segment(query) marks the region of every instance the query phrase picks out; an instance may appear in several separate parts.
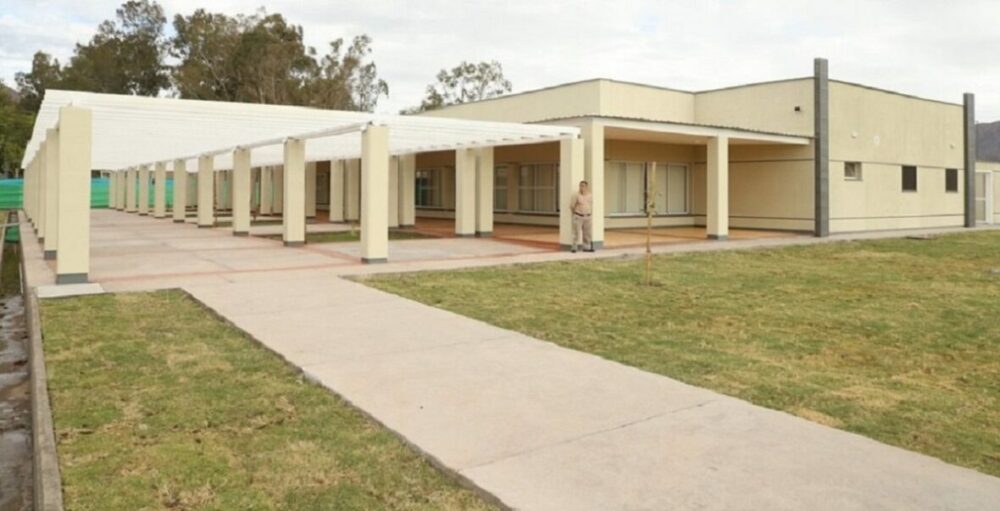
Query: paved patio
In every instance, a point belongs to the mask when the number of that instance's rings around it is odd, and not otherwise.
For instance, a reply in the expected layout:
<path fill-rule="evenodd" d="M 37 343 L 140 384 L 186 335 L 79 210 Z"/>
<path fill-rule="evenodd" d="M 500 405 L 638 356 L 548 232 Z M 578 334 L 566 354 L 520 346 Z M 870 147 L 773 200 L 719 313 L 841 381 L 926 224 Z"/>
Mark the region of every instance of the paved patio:
<path fill-rule="evenodd" d="M 628 249 L 570 255 L 497 240 L 460 239 L 395 241 L 390 244 L 391 264 L 373 266 L 359 265 L 350 244 L 287 249 L 271 239 L 233 237 L 222 229 L 205 229 L 111 211 L 93 211 L 92 279 L 109 291 L 181 287 L 302 370 L 308 377 L 340 394 L 433 459 L 513 508 L 535 510 L 676 509 L 721 510 L 878 509 L 977 510 L 993 508 L 1000 499 L 1000 479 L 761 407 L 397 297 L 342 279 L 344 275 L 629 255 Z M 851 238 L 845 235 L 828 241 L 802 237 L 691 243 L 656 247 L 657 252 L 715 250 L 825 242 Z M 51 283 L 51 271 L 28 228 L 23 236 L 30 285 Z M 873 233 L 861 237 L 899 236 Z"/>

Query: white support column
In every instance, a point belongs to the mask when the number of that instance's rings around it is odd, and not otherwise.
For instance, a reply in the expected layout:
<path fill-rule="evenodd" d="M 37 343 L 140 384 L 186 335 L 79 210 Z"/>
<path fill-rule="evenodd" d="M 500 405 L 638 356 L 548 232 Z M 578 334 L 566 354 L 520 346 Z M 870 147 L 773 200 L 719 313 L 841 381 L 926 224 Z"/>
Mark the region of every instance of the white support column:
<path fill-rule="evenodd" d="M 475 235 L 476 221 L 476 193 L 475 189 L 476 179 L 476 163 L 474 150 L 462 148 L 455 151 L 455 234 L 459 237 L 471 237 Z"/>
<path fill-rule="evenodd" d="M 214 207 L 214 157 L 210 156 L 202 156 L 198 158 L 197 191 L 197 224 L 199 228 L 204 228 L 213 227 L 215 222 Z"/>
<path fill-rule="evenodd" d="M 187 192 L 189 176 L 186 170 L 186 160 L 175 160 L 173 164 L 173 205 L 172 214 L 173 222 L 178 223 L 184 223 L 186 219 L 187 200 L 188 192 Z"/>
<path fill-rule="evenodd" d="M 45 235 L 45 219 L 47 212 L 46 195 L 48 182 L 49 180 L 45 163 L 45 141 L 40 144 L 35 158 L 38 176 L 39 176 L 39 189 L 37 190 L 38 208 L 36 227 L 39 242 L 43 244 Z"/>
<path fill-rule="evenodd" d="M 559 229 L 560 249 L 569 250 L 573 245 L 572 212 L 570 205 L 572 195 L 578 190 L 579 184 L 584 178 L 584 141 L 580 138 L 560 140 L 559 194 Z"/>
<path fill-rule="evenodd" d="M 115 204 L 116 178 L 116 174 L 113 172 L 109 172 L 101 175 L 105 175 L 108 181 L 108 209 L 114 209 Z"/>
<path fill-rule="evenodd" d="M 400 203 L 399 210 L 400 218 L 399 222 L 401 227 L 411 227 L 415 225 L 415 174 L 416 154 L 408 154 L 400 156 Z"/>
<path fill-rule="evenodd" d="M 387 219 L 389 228 L 399 228 L 399 158 L 395 156 L 391 156 L 389 160 L 388 169 L 388 200 L 387 209 L 388 215 Z"/>
<path fill-rule="evenodd" d="M 728 137 L 721 136 L 709 139 L 707 146 L 707 191 L 706 212 L 707 238 L 717 240 L 724 240 L 728 238 L 729 210 L 728 182 L 729 176 Z"/>
<path fill-rule="evenodd" d="M 317 208 L 317 162 L 310 162 L 305 164 L 305 217 L 312 218 L 316 216 Z"/>
<path fill-rule="evenodd" d="M 126 207 L 127 189 L 127 170 L 119 170 L 117 173 L 119 182 L 117 190 L 118 195 L 117 202 L 117 211 L 125 211 Z"/>
<path fill-rule="evenodd" d="M 138 189 L 139 193 L 138 204 L 138 212 L 140 216 L 148 215 L 149 211 L 149 165 L 142 165 L 139 169 L 139 180 Z"/>
<path fill-rule="evenodd" d="M 131 168 L 126 171 L 126 212 L 133 213 L 137 211 L 137 188 L 138 180 L 136 168 Z"/>
<path fill-rule="evenodd" d="M 605 200 L 605 181 L 604 177 L 605 149 L 604 124 L 596 121 L 591 121 L 582 128 L 585 151 L 585 179 L 589 183 L 593 203 L 591 220 L 593 248 L 600 249 L 604 243 L 605 219 L 606 215 Z"/>
<path fill-rule="evenodd" d="M 251 195 L 251 153 L 249 149 L 239 148 L 234 151 L 233 158 L 232 183 L 232 196 L 233 234 L 237 236 L 249 236 L 251 221 L 250 217 Z"/>
<path fill-rule="evenodd" d="M 57 258 L 58 252 L 58 236 L 60 180 L 60 133 L 58 129 L 48 129 L 44 149 L 44 160 L 46 180 L 45 200 L 46 204 L 44 236 L 43 247 L 45 259 L 52 260 Z"/>
<path fill-rule="evenodd" d="M 283 240 L 285 246 L 300 246 L 305 244 L 306 238 L 305 218 L 306 214 L 305 207 L 306 184 L 305 179 L 305 140 L 297 139 L 287 139 L 284 144 L 283 190 L 282 207 Z"/>
<path fill-rule="evenodd" d="M 362 152 L 360 173 L 361 201 L 361 232 L 360 236 L 362 261 L 366 263 L 381 263 L 388 261 L 388 221 L 387 216 L 389 157 L 388 149 L 389 141 L 389 128 L 385 126 L 369 126 L 362 134 Z"/>
<path fill-rule="evenodd" d="M 86 283 L 88 279 L 90 254 L 91 155 L 92 147 L 92 120 L 90 110 L 71 106 L 63 106 L 59 112 L 58 175 L 58 189 L 62 191 L 58 197 L 57 236 L 58 240 L 56 270 L 56 284 Z"/>
<path fill-rule="evenodd" d="M 273 192 L 274 194 L 273 179 L 274 174 L 272 166 L 263 166 L 260 171 L 260 202 L 259 215 L 269 215 L 273 214 Z"/>
<path fill-rule="evenodd" d="M 345 194 L 345 160 L 335 160 L 330 162 L 330 195 L 329 218 L 329 222 L 343 222 L 345 218 L 345 206 L 344 202 Z"/>
<path fill-rule="evenodd" d="M 166 217 L 166 162 L 157 162 L 154 167 L 154 207 L 153 214 L 154 218 L 162 219 Z"/>
<path fill-rule="evenodd" d="M 361 214 L 360 202 L 361 194 L 361 161 L 357 159 L 345 160 L 345 167 L 344 171 L 345 175 L 345 219 L 348 221 L 358 221 Z"/>
<path fill-rule="evenodd" d="M 494 147 L 484 147 L 477 150 L 476 205 L 476 237 L 489 237 L 493 235 L 494 215 Z"/>

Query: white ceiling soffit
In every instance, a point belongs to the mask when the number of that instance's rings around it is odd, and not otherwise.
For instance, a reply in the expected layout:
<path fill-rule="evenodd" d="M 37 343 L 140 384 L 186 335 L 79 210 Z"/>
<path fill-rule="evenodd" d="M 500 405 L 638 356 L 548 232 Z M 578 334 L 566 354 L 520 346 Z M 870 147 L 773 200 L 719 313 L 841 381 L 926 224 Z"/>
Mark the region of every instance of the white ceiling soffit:
<path fill-rule="evenodd" d="M 115 170 L 167 161 L 170 169 L 175 159 L 192 160 L 201 154 L 214 153 L 216 169 L 231 169 L 232 149 L 238 146 L 252 147 L 251 156 L 253 166 L 282 164 L 283 158 L 282 140 L 286 138 L 306 138 L 306 160 L 315 161 L 360 157 L 361 129 L 372 124 L 389 126 L 389 153 L 401 154 L 468 147 L 537 143 L 579 136 L 579 129 L 574 127 L 476 121 L 416 116 L 387 115 L 289 106 L 158 98 L 53 90 L 47 90 L 37 117 L 32 137 L 25 152 L 23 167 L 31 161 L 45 135 L 46 130 L 57 126 L 59 108 L 70 104 L 92 110 L 92 168 L 98 170 Z M 196 171 L 196 164 L 190 161 L 186 166 L 189 172 Z"/>

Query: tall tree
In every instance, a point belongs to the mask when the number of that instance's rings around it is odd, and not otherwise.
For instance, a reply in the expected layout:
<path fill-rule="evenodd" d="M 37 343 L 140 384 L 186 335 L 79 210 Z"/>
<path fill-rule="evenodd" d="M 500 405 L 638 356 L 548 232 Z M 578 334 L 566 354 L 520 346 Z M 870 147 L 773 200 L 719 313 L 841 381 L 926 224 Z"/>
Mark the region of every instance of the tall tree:
<path fill-rule="evenodd" d="M 171 54 L 180 61 L 173 71 L 174 84 L 181 97 L 246 102 L 305 105 L 327 108 L 354 110 L 372 110 L 380 97 L 388 93 L 387 84 L 378 78 L 375 63 L 369 62 L 371 38 L 363 35 L 356 37 L 345 53 L 342 39 L 332 41 L 330 53 L 317 60 L 315 50 L 304 45 L 302 27 L 287 23 L 283 16 L 259 11 L 253 15 L 232 17 L 207 12 L 201 8 L 189 16 L 176 16 L 174 22 L 176 36 L 171 43 Z"/>
<path fill-rule="evenodd" d="M 436 75 L 437 83 L 429 85 L 420 106 L 403 112 L 410 113 L 439 108 L 443 106 L 487 99 L 505 94 L 512 90 L 512 83 L 504 77 L 502 65 L 496 61 L 473 63 L 464 61 L 450 70 L 443 69 Z"/>
<path fill-rule="evenodd" d="M 21 108 L 30 112 L 36 112 L 39 108 L 46 89 L 58 87 L 62 79 L 62 69 L 59 62 L 43 51 L 37 51 L 33 57 L 31 71 L 27 73 L 21 72 L 17 73 L 15 77 L 19 95 L 19 103 Z"/>
<path fill-rule="evenodd" d="M 156 96 L 170 85 L 164 59 L 166 19 L 162 7 L 153 0 L 129 0 L 116 10 L 116 19 L 103 21 L 91 41 L 84 45 L 78 44 L 73 57 L 63 71 L 63 86 L 71 89 L 110 93 Z"/>
<path fill-rule="evenodd" d="M 12 95 L 13 90 L 8 89 L 0 80 L 0 172 L 5 176 L 12 176 L 16 175 L 22 159 L 24 149 L 30 137 L 32 128 L 32 115 L 18 107 Z"/>

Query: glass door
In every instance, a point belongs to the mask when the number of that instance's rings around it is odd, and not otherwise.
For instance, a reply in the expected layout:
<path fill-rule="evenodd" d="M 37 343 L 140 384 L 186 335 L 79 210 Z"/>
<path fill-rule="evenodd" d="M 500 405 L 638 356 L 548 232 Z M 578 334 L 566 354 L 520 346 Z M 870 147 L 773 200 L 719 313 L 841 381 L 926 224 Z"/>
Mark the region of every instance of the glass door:
<path fill-rule="evenodd" d="M 976 173 L 975 186 L 975 214 L 977 223 L 990 224 L 992 219 L 992 205 L 990 200 L 992 188 L 992 172 L 980 172 Z"/>

